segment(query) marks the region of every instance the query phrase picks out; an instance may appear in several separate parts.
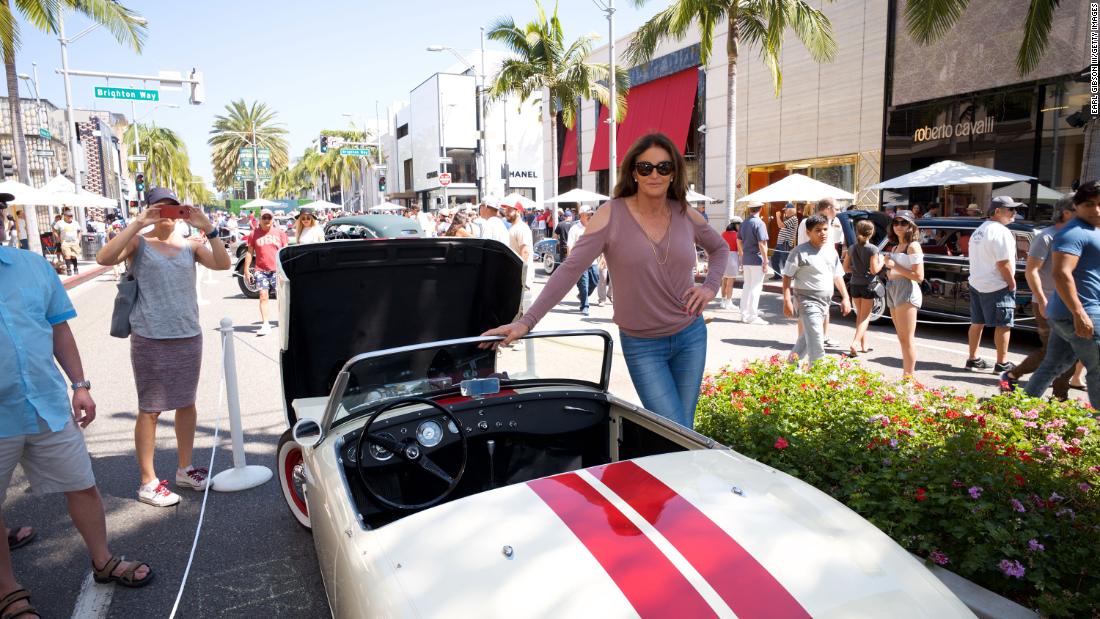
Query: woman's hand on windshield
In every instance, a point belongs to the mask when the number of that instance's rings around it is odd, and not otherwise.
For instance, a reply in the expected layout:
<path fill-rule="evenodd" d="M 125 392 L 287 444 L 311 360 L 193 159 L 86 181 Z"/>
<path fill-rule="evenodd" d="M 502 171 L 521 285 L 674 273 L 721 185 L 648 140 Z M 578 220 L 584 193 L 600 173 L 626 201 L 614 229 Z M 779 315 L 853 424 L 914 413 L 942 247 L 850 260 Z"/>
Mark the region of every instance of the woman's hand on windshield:
<path fill-rule="evenodd" d="M 528 334 L 530 330 L 526 325 L 520 322 L 514 322 L 488 330 L 480 335 L 483 337 L 503 336 L 504 340 L 497 342 L 479 344 L 479 348 L 486 349 L 491 348 L 495 349 L 502 345 L 506 346 Z"/>

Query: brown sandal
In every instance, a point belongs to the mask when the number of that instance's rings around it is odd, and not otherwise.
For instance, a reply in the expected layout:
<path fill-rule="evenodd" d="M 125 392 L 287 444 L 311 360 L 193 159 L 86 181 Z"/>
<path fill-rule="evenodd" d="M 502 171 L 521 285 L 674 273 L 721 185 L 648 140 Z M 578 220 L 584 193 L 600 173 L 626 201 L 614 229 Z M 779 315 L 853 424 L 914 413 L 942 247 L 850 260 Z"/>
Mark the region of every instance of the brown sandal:
<path fill-rule="evenodd" d="M 17 589 L 1 599 L 0 600 L 0 618 L 5 619 L 14 619 L 28 615 L 33 615 L 40 619 L 41 616 L 34 607 L 29 604 L 30 594 L 24 589 Z M 27 600 L 28 604 L 25 608 L 14 611 L 11 615 L 6 612 L 11 605 L 23 600 Z"/>
<path fill-rule="evenodd" d="M 151 566 L 143 562 L 132 562 L 131 566 L 119 575 L 113 575 L 114 570 L 126 558 L 113 555 L 101 568 L 96 568 L 93 560 L 92 564 L 94 581 L 101 584 L 116 583 L 127 588 L 138 588 L 146 586 L 153 580 L 154 576 Z M 149 568 L 147 575 L 138 581 L 135 577 L 135 571 L 143 565 Z"/>

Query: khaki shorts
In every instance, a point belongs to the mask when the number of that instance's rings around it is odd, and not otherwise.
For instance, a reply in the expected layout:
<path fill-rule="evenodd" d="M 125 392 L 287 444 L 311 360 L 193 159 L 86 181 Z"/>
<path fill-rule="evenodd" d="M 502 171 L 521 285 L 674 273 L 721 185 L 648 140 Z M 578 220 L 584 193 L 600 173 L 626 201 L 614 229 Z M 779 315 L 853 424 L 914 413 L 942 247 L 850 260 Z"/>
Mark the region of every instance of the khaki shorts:
<path fill-rule="evenodd" d="M 82 433 L 71 420 L 59 431 L 0 438 L 0 504 L 4 500 L 16 465 L 21 463 L 34 493 L 39 494 L 84 490 L 95 485 L 95 479 Z"/>
<path fill-rule="evenodd" d="M 68 259 L 78 259 L 80 254 L 80 245 L 76 242 L 62 242 L 60 248 L 62 257 Z"/>

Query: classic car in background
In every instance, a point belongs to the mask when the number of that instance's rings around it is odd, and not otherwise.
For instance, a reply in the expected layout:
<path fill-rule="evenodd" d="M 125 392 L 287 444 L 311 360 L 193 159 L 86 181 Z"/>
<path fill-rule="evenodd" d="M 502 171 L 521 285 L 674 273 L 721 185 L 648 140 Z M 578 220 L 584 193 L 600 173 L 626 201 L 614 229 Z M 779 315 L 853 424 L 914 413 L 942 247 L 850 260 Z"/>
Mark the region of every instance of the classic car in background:
<path fill-rule="evenodd" d="M 280 251 L 283 396 L 289 429 L 279 441 L 277 474 L 291 514 L 311 531 L 332 614 L 336 617 L 700 617 L 973 617 L 967 607 L 923 565 L 859 515 L 814 488 L 608 393 L 613 340 L 603 331 L 533 333 L 513 346 L 493 350 L 494 338 L 470 337 L 513 318 L 519 305 L 520 261 L 505 245 L 478 239 L 420 239 L 314 244 Z M 427 300 L 446 299 L 446 312 Z"/>
<path fill-rule="evenodd" d="M 544 272 L 548 275 L 552 274 L 558 265 L 562 263 L 565 259 L 564 249 L 559 248 L 559 242 L 553 238 L 545 238 L 535 243 L 534 250 L 535 260 L 541 264 Z"/>

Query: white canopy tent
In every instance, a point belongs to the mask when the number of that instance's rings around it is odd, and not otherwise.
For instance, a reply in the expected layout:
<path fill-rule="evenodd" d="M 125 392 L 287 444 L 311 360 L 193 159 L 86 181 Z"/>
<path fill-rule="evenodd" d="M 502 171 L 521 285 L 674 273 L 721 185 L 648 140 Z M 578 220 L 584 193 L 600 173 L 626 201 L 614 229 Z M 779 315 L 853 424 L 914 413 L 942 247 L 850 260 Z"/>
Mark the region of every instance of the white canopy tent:
<path fill-rule="evenodd" d="M 697 192 L 689 188 L 686 194 L 686 202 L 714 202 L 717 200 L 703 194 Z"/>
<path fill-rule="evenodd" d="M 543 203 L 570 203 L 597 202 L 609 199 L 609 197 L 605 195 L 577 188 L 554 197 L 544 200 Z"/>
<path fill-rule="evenodd" d="M 529 211 L 537 208 L 537 203 L 529 198 L 517 193 L 511 193 L 500 199 L 500 203 L 503 205 L 509 205 L 513 206 L 518 203 L 521 204 L 525 211 Z"/>
<path fill-rule="evenodd" d="M 994 197 L 1007 196 L 1017 200 L 1029 200 L 1031 195 L 1031 184 L 1026 182 L 1021 181 L 995 190 L 991 193 Z M 1039 183 L 1037 186 L 1037 201 L 1042 202 L 1055 202 L 1066 195 Z"/>
<path fill-rule="evenodd" d="M 855 195 L 844 190 L 813 179 L 803 174 L 794 173 L 757 191 L 738 199 L 737 202 L 815 202 L 824 198 L 830 197 L 836 200 L 846 200 L 851 201 L 855 199 Z"/>
<path fill-rule="evenodd" d="M 306 204 L 300 205 L 296 208 L 301 209 L 310 208 L 316 210 L 343 210 L 343 206 L 323 200 L 318 200 Z M 244 208 L 247 204 L 241 207 Z"/>
<path fill-rule="evenodd" d="M 917 187 L 944 186 L 1022 181 L 1031 181 L 1034 177 L 985 168 L 951 160 L 944 160 L 910 173 L 872 185 L 867 189 L 905 189 Z"/>
<path fill-rule="evenodd" d="M 280 203 L 261 198 L 258 198 L 240 205 L 240 209 L 265 208 L 275 207 L 278 206 L 282 206 Z"/>
<path fill-rule="evenodd" d="M 402 211 L 406 210 L 406 207 L 396 204 L 387 201 L 374 206 L 369 209 L 372 212 L 383 212 Z"/>
<path fill-rule="evenodd" d="M 54 194 L 37 189 L 14 180 L 0 182 L 0 193 L 8 193 L 13 195 L 14 199 L 8 204 L 29 206 L 44 205 L 57 205 L 58 203 Z"/>

